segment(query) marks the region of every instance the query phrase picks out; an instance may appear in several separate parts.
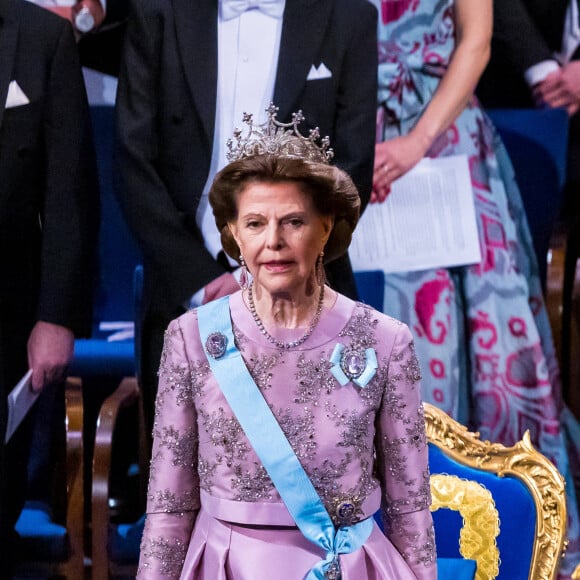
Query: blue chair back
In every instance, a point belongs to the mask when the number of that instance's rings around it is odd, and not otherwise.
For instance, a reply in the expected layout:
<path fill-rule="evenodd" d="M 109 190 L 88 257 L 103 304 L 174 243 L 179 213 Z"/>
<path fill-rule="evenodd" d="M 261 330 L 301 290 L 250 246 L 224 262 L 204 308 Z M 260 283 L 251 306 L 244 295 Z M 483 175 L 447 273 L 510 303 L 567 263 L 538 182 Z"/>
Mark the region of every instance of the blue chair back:
<path fill-rule="evenodd" d="M 384 273 L 380 270 L 374 271 L 355 271 L 354 276 L 360 301 L 372 307 L 381 312 L 383 311 L 384 293 Z"/>
<path fill-rule="evenodd" d="M 563 189 L 566 179 L 566 168 L 569 119 L 565 109 L 491 109 L 486 112 L 496 127 L 505 145 L 513 165 L 520 190 L 540 270 L 540 276 L 544 289 L 546 280 L 547 258 L 551 235 L 563 201 Z"/>
<path fill-rule="evenodd" d="M 133 276 L 136 265 L 141 263 L 141 254 L 122 214 L 114 194 L 112 158 L 114 126 L 112 106 L 91 106 L 91 115 L 97 159 L 101 201 L 101 217 L 99 247 L 99 280 L 96 299 L 95 322 L 108 321 L 133 321 L 134 310 Z"/>
<path fill-rule="evenodd" d="M 113 166 L 112 162 L 114 114 L 113 106 L 91 106 L 90 110 L 98 168 L 98 174 L 101 198 L 101 220 L 99 234 L 99 270 L 95 298 L 93 333 L 90 339 L 80 339 L 75 342 L 75 356 L 71 370 L 71 374 L 83 377 L 99 375 L 122 376 L 134 375 L 135 371 L 134 343 L 132 339 L 120 341 L 106 341 L 109 333 L 99 330 L 99 323 L 104 322 L 135 322 L 134 273 L 135 267 L 141 263 L 141 254 L 130 232 L 114 195 L 113 184 Z"/>
<path fill-rule="evenodd" d="M 554 171 L 559 186 L 563 187 L 566 180 L 567 147 L 569 126 L 569 118 L 567 112 L 563 109 L 490 109 L 485 111 L 498 130 L 514 164 L 529 171 L 535 170 L 529 161 L 524 165 L 520 164 L 527 159 L 525 147 L 529 144 L 534 144 L 541 148 L 546 159 L 549 159 L 550 172 Z M 523 174 L 528 171 L 522 171 L 521 180 L 525 179 Z"/>

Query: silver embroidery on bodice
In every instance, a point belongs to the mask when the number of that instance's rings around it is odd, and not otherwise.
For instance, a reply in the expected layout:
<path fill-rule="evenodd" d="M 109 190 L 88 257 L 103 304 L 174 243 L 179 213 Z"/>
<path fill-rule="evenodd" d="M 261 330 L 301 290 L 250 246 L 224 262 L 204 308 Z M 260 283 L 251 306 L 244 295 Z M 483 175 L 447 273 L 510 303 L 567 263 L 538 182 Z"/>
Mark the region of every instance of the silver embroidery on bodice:
<path fill-rule="evenodd" d="M 434 539 L 430 530 L 417 530 L 409 513 L 428 508 L 430 500 L 428 470 L 419 472 L 411 467 L 409 457 L 424 450 L 425 436 L 422 408 L 406 403 L 420 381 L 420 371 L 411 337 L 396 350 L 386 350 L 377 329 L 381 328 L 374 310 L 357 303 L 352 315 L 335 340 L 320 347 L 284 351 L 256 343 L 234 324 L 235 341 L 250 372 L 336 525 L 350 525 L 369 515 L 363 511 L 364 503 L 379 486 L 383 477 L 396 482 L 395 493 L 383 488 L 383 519 L 393 535 L 393 541 L 408 561 L 429 563 L 434 557 Z M 161 364 L 149 498 L 148 512 L 195 514 L 199 506 L 198 488 L 215 497 L 242 502 L 281 502 L 280 497 L 216 384 L 201 347 L 191 350 L 192 357 L 172 351 L 171 344 L 183 349 L 182 335 L 175 326 L 167 332 Z M 376 350 L 378 366 L 375 376 L 362 388 L 350 382 L 341 386 L 331 371 L 330 356 L 338 341 L 347 348 Z M 184 553 L 180 542 L 145 533 L 141 569 L 146 570 L 153 559 L 158 561 L 168 577 L 176 579 Z M 159 468 L 163 463 L 163 469 L 194 470 L 192 489 L 176 491 L 168 488 L 167 479 Z M 174 426 L 164 409 L 168 406 L 191 418 L 191 424 Z M 409 550 L 406 546 L 416 544 L 417 533 L 425 540 L 419 550 Z M 405 326 L 391 320 L 392 333 Z M 187 317 L 196 317 L 194 311 L 183 317 L 189 325 Z M 143 571 L 143 577 L 154 578 Z"/>

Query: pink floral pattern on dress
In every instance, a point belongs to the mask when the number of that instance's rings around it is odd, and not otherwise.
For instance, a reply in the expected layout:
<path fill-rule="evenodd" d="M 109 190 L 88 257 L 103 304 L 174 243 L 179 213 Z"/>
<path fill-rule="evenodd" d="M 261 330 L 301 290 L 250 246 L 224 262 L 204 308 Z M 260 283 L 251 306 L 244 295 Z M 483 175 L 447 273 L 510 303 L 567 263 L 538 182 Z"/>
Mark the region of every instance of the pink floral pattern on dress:
<path fill-rule="evenodd" d="M 451 284 L 448 278 L 442 273 L 434 279 L 427 281 L 417 292 L 415 298 L 415 308 L 419 324 L 417 331 L 421 336 L 426 336 L 427 340 L 434 344 L 441 344 L 445 341 L 450 324 L 450 318 L 448 314 L 445 314 L 448 310 L 452 292 Z M 443 311 L 443 316 L 441 317 L 441 311 Z"/>
<path fill-rule="evenodd" d="M 574 421 L 570 413 L 562 413 L 558 368 L 550 328 L 538 278 L 534 252 L 512 166 L 495 129 L 474 98 L 448 130 L 434 143 L 428 155 L 436 158 L 461 154 L 468 156 L 482 256 L 481 263 L 467 267 L 386 275 L 384 311 L 408 324 L 415 333 L 417 350 L 423 373 L 423 398 L 479 431 L 484 438 L 510 445 L 522 437 L 526 429 L 530 429 L 534 444 L 553 460 L 569 482 L 567 489 L 570 519 L 568 552 L 563 577 L 580 561 L 580 542 L 577 504 L 568 454 L 578 457 L 580 445 L 567 439 L 571 430 L 562 423 Z M 410 131 L 430 101 L 447 69 L 455 47 L 454 0 L 429 0 L 386 2 L 375 1 L 383 17 L 378 31 L 379 45 L 377 136 L 379 141 L 387 140 Z"/>
<path fill-rule="evenodd" d="M 398 20 L 403 14 L 409 10 L 416 10 L 420 0 L 381 0 L 381 19 L 384 24 Z"/>

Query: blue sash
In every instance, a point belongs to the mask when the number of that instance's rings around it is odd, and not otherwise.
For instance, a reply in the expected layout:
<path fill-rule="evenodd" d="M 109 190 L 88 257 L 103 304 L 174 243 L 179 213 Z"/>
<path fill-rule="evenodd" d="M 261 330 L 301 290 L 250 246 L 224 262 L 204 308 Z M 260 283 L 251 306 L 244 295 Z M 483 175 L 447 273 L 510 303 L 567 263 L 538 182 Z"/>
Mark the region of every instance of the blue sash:
<path fill-rule="evenodd" d="M 308 573 L 304 580 L 324 580 L 326 571 L 338 567 L 338 555 L 354 552 L 366 542 L 373 529 L 373 518 L 368 518 L 356 524 L 336 529 L 326 509 L 264 398 L 252 378 L 235 344 L 231 323 L 228 296 L 197 308 L 200 337 L 211 369 L 227 401 L 299 529 L 305 537 L 326 552 L 326 558 L 315 565 Z M 217 348 L 207 346 L 212 339 Z"/>

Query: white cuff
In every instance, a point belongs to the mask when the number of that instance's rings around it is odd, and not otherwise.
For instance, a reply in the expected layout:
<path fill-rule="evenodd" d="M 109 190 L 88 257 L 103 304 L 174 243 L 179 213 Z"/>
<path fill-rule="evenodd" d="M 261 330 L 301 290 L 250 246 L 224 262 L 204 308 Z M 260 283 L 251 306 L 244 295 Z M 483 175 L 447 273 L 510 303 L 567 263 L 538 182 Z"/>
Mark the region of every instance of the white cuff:
<path fill-rule="evenodd" d="M 205 287 L 203 287 L 195 293 L 189 300 L 189 302 L 184 305 L 186 309 L 191 309 L 196 308 L 202 305 L 203 303 L 205 292 Z M 236 281 L 240 285 L 240 279 L 242 270 L 241 266 L 231 273 L 234 277 Z"/>
<path fill-rule="evenodd" d="M 50 2 L 35 2 L 37 3 L 44 6 L 52 4 L 54 4 L 57 6 L 73 6 L 76 4 L 76 0 L 54 0 Z M 99 0 L 100 3 L 102 7 L 106 14 L 106 0 Z"/>
<path fill-rule="evenodd" d="M 186 309 L 192 309 L 202 306 L 205 292 L 205 287 L 203 287 L 195 293 L 190 299 L 189 302 L 185 305 Z"/>
<path fill-rule="evenodd" d="M 524 76 L 527 83 L 531 88 L 545 80 L 546 77 L 551 73 L 559 70 L 560 67 L 556 60 L 544 60 L 530 67 L 525 71 Z"/>

